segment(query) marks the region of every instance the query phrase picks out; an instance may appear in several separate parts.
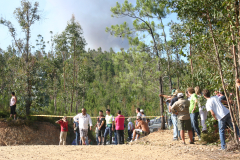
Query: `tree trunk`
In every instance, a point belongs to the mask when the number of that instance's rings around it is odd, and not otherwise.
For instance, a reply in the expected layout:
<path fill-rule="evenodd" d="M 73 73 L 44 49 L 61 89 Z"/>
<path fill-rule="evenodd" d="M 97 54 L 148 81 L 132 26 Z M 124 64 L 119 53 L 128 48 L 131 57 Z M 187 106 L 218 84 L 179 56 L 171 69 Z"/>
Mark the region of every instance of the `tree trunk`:
<path fill-rule="evenodd" d="M 191 57 L 192 55 L 191 42 L 191 29 L 190 31 L 190 39 L 189 48 L 189 52 L 190 58 L 191 56 L 190 61 L 191 70 L 192 82 L 192 87 L 194 87 L 193 80 L 193 66 L 192 57 Z"/>
<path fill-rule="evenodd" d="M 215 39 L 212 28 L 211 20 L 210 19 L 209 13 L 207 10 L 207 16 L 209 24 L 209 26 L 212 37 L 213 42 L 216 55 L 217 65 L 218 63 L 218 68 L 221 79 L 222 85 L 227 101 L 228 107 L 229 105 L 230 115 L 232 120 L 234 133 L 234 137 L 236 144 L 239 144 L 238 135 L 237 137 L 236 127 L 232 111 L 232 107 L 229 102 L 229 98 L 226 91 L 224 80 L 223 76 L 221 63 L 218 50 Z"/>
<path fill-rule="evenodd" d="M 73 106 L 72 108 L 73 105 L 73 100 L 75 85 L 75 39 L 74 41 L 74 62 L 73 66 L 74 64 L 73 69 L 73 87 L 71 101 L 71 113 L 72 111 Z"/>
<path fill-rule="evenodd" d="M 64 96 L 65 108 L 65 112 L 67 115 L 67 102 L 66 98 L 67 94 L 66 89 L 66 84 L 65 71 L 65 57 L 64 52 L 62 52 L 63 56 L 63 70 L 64 84 L 64 89 L 65 95 Z"/>

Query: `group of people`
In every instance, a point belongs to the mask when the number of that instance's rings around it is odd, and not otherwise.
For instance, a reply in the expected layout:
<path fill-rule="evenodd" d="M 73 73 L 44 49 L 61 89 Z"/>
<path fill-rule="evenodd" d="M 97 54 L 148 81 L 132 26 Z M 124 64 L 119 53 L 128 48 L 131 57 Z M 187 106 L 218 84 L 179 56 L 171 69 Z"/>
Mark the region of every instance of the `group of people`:
<path fill-rule="evenodd" d="M 230 113 L 228 109 L 225 105 L 227 104 L 226 99 L 223 92 L 216 92 L 216 96 L 211 97 L 210 90 L 205 89 L 201 92 L 198 86 L 194 88 L 189 87 L 185 93 L 187 98 L 184 98 L 184 93 L 178 89 L 174 89 L 171 96 L 161 94 L 158 96 L 166 98 L 166 102 L 168 109 L 169 114 L 171 114 L 168 124 L 171 125 L 172 121 L 173 129 L 173 139 L 174 141 L 179 139 L 183 141 L 181 142 L 186 145 L 184 133 L 187 131 L 190 139 L 190 144 L 194 144 L 195 138 L 195 133 L 196 131 L 199 141 L 201 138 L 201 133 L 206 133 L 207 131 L 206 121 L 207 117 L 207 112 L 209 111 L 214 119 L 218 121 L 219 132 L 221 144 L 221 150 L 226 150 L 225 137 L 225 130 L 227 126 L 233 127 L 231 120 Z M 200 131 L 198 121 L 199 115 L 201 120 L 202 131 Z M 238 137 L 240 132 L 236 126 Z"/>
<path fill-rule="evenodd" d="M 99 115 L 97 118 L 97 122 L 95 126 L 96 140 L 98 145 L 106 145 L 107 138 L 109 135 L 109 143 L 112 144 L 112 138 L 114 132 L 114 138 L 115 144 L 124 144 L 124 130 L 126 126 L 125 127 L 124 121 L 125 123 L 125 118 L 122 114 L 120 110 L 117 112 L 117 116 L 115 117 L 110 113 L 110 109 L 106 109 L 106 116 L 103 115 L 103 111 L 101 110 L 99 111 Z M 86 113 L 86 109 L 82 107 L 82 113 L 80 113 L 73 117 L 74 124 L 73 128 L 76 135 L 76 145 L 87 145 L 89 144 L 88 135 L 88 130 L 90 130 L 91 132 L 93 126 L 92 121 L 90 115 Z M 128 138 L 131 142 L 136 140 L 140 138 L 140 136 L 145 136 L 149 134 L 150 133 L 149 126 L 149 119 L 146 119 L 146 116 L 144 115 L 144 111 L 139 108 L 136 109 L 137 117 L 135 123 L 135 127 L 131 121 L 131 117 L 127 119 L 128 123 Z M 67 117 L 63 117 L 63 118 L 57 121 L 55 122 L 59 124 L 60 124 L 61 128 L 60 136 L 60 140 L 59 144 L 62 145 L 66 145 L 66 140 L 68 129 L 68 124 Z"/>

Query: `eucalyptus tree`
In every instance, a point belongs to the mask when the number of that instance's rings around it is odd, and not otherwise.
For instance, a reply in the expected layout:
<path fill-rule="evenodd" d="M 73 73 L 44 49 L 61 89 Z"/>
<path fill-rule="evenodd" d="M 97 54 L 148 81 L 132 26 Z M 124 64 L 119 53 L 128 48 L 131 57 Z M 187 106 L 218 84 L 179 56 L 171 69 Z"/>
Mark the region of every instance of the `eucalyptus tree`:
<path fill-rule="evenodd" d="M 10 33 L 14 41 L 15 46 L 22 57 L 24 57 L 26 65 L 23 65 L 24 70 L 26 73 L 26 77 L 25 79 L 25 75 L 22 75 L 26 82 L 26 85 L 23 91 L 25 100 L 26 114 L 29 115 L 30 113 L 30 107 L 31 107 L 33 92 L 32 94 L 33 78 L 32 71 L 34 67 L 34 58 L 32 57 L 30 41 L 31 35 L 31 28 L 34 23 L 40 19 L 39 10 L 39 3 L 37 2 L 32 3 L 26 0 L 22 0 L 21 2 L 21 6 L 20 7 L 15 9 L 14 14 L 25 36 L 25 38 L 17 38 L 17 32 L 12 23 L 12 22 L 8 21 L 5 19 L 1 18 L 0 23 L 8 27 Z"/>
<path fill-rule="evenodd" d="M 165 52 L 164 51 L 162 45 L 161 45 L 165 39 L 163 41 L 161 38 L 163 26 L 162 19 L 165 18 L 169 11 L 167 7 L 167 1 L 153 0 L 146 1 L 144 0 L 137 0 L 135 6 L 126 0 L 123 4 L 116 3 L 116 6 L 111 8 L 111 12 L 113 13 L 112 17 L 129 17 L 133 19 L 132 27 L 129 27 L 129 24 L 126 22 L 120 25 L 112 25 L 111 28 L 106 28 L 106 31 L 113 35 L 128 39 L 129 43 L 132 47 L 136 47 L 138 54 L 144 51 L 157 60 L 156 62 L 155 71 L 153 69 L 152 72 L 156 72 L 157 80 L 158 82 L 159 90 L 158 92 L 163 95 L 164 90 L 163 83 L 163 79 L 164 73 L 162 56 L 167 52 L 167 48 L 165 45 Z M 164 124 L 164 111 L 163 100 L 160 96 L 160 109 L 162 124 L 161 128 L 163 129 L 165 128 Z M 144 42 L 148 36 L 152 38 L 150 42 Z M 165 31 L 163 34 L 165 38 L 166 36 Z M 158 21 L 159 25 L 156 24 L 156 21 Z"/>
<path fill-rule="evenodd" d="M 223 58 L 229 60 L 234 64 L 235 74 L 235 78 L 239 77 L 238 76 L 237 53 L 235 49 L 239 38 L 238 34 L 239 32 L 239 22 L 238 18 L 239 14 L 239 2 L 234 0 L 205 0 L 201 1 L 193 0 L 182 1 L 178 0 L 173 0 L 174 9 L 178 14 L 181 19 L 186 20 L 192 22 L 192 29 L 195 29 L 197 31 L 201 30 L 205 30 L 205 33 L 197 36 L 200 43 L 204 43 L 204 41 L 210 37 L 212 42 L 209 41 L 211 46 L 209 49 L 208 54 L 215 54 L 214 59 L 217 66 L 218 71 L 221 81 L 222 87 L 225 93 L 233 122 L 234 128 L 234 134 L 235 140 L 238 144 L 238 139 L 236 134 L 235 123 L 235 119 L 233 115 L 231 104 L 229 102 L 229 98 L 226 91 L 227 87 L 226 77 L 225 70 L 226 67 Z M 236 90 L 238 108 L 239 112 L 239 99 L 238 90 Z M 229 52 L 233 55 L 231 60 L 228 58 Z M 231 44 L 232 49 L 228 48 Z M 209 47 L 209 44 L 205 45 Z"/>

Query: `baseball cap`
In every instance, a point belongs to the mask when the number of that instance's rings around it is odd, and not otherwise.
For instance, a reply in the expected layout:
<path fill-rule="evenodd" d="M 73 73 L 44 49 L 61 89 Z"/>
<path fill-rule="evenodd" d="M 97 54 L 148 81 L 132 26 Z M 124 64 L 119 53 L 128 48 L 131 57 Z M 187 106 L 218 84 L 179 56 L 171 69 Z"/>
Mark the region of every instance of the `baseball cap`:
<path fill-rule="evenodd" d="M 178 92 L 177 97 L 183 97 L 184 96 L 183 93 L 179 93 Z"/>

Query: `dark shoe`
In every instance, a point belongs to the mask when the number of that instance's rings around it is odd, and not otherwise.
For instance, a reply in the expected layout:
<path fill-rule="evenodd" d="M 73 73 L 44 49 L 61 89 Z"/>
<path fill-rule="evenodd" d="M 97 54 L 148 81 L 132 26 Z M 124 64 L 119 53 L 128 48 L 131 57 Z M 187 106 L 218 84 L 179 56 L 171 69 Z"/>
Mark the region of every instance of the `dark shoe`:
<path fill-rule="evenodd" d="M 194 142 L 190 142 L 190 144 L 194 144 Z"/>
<path fill-rule="evenodd" d="M 201 132 L 205 134 L 209 132 L 207 130 L 203 130 L 205 131 L 203 131 Z"/>

